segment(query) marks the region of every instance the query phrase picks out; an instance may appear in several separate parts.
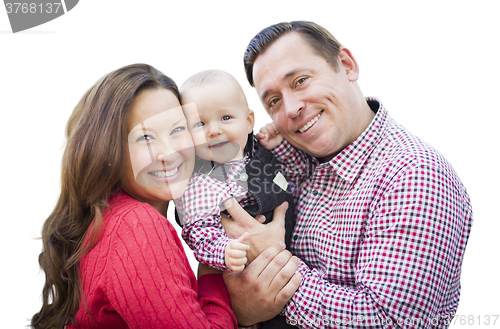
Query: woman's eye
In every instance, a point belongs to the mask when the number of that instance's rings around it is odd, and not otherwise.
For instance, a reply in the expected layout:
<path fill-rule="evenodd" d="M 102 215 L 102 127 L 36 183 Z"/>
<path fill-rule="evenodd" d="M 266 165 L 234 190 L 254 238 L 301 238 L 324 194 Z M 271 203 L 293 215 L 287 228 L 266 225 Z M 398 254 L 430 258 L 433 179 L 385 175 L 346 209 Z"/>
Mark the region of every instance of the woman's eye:
<path fill-rule="evenodd" d="M 170 134 L 171 135 L 185 130 L 187 128 L 183 126 L 179 126 L 181 127 L 177 127 L 172 130 Z"/>
<path fill-rule="evenodd" d="M 194 127 L 200 127 L 204 126 L 204 123 L 203 122 L 199 122 L 195 124 Z"/>
<path fill-rule="evenodd" d="M 149 141 L 155 139 L 150 135 L 145 134 L 145 135 L 142 136 L 137 139 L 136 142 L 145 141 Z"/>
<path fill-rule="evenodd" d="M 230 119 L 230 116 L 226 116 L 228 115 L 222 117 L 222 121 L 226 121 Z"/>

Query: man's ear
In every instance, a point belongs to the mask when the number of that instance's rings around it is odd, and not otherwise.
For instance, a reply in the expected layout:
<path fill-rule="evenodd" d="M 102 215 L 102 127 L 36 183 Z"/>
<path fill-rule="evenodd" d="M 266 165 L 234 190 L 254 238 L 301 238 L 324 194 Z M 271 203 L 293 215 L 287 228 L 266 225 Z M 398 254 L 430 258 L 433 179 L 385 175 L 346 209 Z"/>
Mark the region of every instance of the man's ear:
<path fill-rule="evenodd" d="M 349 81 L 352 82 L 356 81 L 359 77 L 359 67 L 355 59 L 350 50 L 342 46 L 339 50 L 338 60 L 340 70 L 344 70 Z"/>
<path fill-rule="evenodd" d="M 253 131 L 255 119 L 254 118 L 254 113 L 250 108 L 249 110 L 247 119 L 248 123 L 248 129 L 247 134 L 249 134 Z"/>

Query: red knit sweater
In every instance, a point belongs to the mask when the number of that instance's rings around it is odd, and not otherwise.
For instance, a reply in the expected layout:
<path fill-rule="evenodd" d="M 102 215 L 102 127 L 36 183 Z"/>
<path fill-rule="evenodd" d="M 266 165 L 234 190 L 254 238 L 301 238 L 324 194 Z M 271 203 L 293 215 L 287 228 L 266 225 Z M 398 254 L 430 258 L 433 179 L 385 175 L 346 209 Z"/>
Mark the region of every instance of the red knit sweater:
<path fill-rule="evenodd" d="M 83 297 L 75 318 L 81 328 L 232 328 L 237 326 L 236 320 L 230 308 L 230 300 L 221 275 L 210 274 L 202 276 L 197 283 L 177 234 L 167 219 L 149 205 L 138 201 L 122 191 L 110 198 L 110 207 L 105 212 L 102 236 L 96 246 L 80 260 L 80 279 L 83 289 Z M 67 328 L 76 328 L 72 324 Z"/>

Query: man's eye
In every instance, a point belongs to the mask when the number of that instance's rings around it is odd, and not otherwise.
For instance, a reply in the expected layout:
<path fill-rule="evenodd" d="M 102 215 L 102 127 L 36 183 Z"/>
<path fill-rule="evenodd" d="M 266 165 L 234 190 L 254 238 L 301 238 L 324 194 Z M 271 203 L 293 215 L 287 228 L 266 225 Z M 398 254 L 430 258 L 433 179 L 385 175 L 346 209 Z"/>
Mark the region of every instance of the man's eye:
<path fill-rule="evenodd" d="M 204 126 L 204 123 L 203 122 L 199 122 L 195 124 L 194 127 L 200 127 Z"/>
<path fill-rule="evenodd" d="M 299 78 L 301 79 L 297 80 L 297 85 L 300 85 L 304 83 L 306 79 L 307 78 Z"/>
<path fill-rule="evenodd" d="M 226 116 L 228 115 L 222 117 L 222 121 L 226 121 L 230 119 L 230 116 Z"/>
<path fill-rule="evenodd" d="M 170 135 L 172 135 L 176 133 L 184 131 L 187 128 L 183 126 L 180 126 L 175 128 L 171 131 Z"/>
<path fill-rule="evenodd" d="M 279 98 L 273 98 L 275 99 L 271 99 L 269 102 L 269 107 L 271 107 L 275 105 L 276 105 L 279 100 Z"/>

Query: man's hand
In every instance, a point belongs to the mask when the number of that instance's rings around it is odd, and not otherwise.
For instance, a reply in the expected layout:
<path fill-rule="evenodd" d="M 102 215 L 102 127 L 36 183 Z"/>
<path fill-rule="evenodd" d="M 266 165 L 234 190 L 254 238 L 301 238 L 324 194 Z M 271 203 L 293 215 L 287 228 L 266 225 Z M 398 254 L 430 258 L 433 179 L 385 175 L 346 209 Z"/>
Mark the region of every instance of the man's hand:
<path fill-rule="evenodd" d="M 265 149 L 270 150 L 278 146 L 283 140 L 283 136 L 279 132 L 276 127 L 275 123 L 268 123 L 258 131 L 260 132 L 255 135 L 256 138 Z"/>
<path fill-rule="evenodd" d="M 285 234 L 284 221 L 286 211 L 288 207 L 287 201 L 275 209 L 272 222 L 267 224 L 262 224 L 259 220 L 252 217 L 233 199 L 229 199 L 224 204 L 231 217 L 231 219 L 221 213 L 221 222 L 224 227 L 227 234 L 230 238 L 237 239 L 246 232 L 250 232 L 250 236 L 247 242 L 250 247 L 246 256 L 250 264 L 260 253 L 268 247 L 279 241 L 283 242 Z"/>
<path fill-rule="evenodd" d="M 286 250 L 283 242 L 277 242 L 265 250 L 251 263 L 241 272 L 224 272 L 223 277 L 231 299 L 231 306 L 238 320 L 239 325 L 244 326 L 249 326 L 259 322 L 269 320 L 281 312 L 288 301 L 293 295 L 301 283 L 302 277 L 299 273 L 295 273 L 299 265 L 299 259 Z"/>

